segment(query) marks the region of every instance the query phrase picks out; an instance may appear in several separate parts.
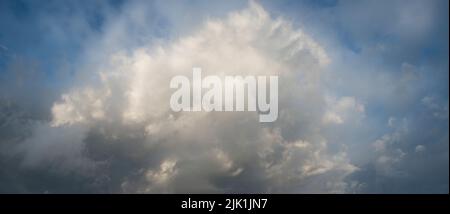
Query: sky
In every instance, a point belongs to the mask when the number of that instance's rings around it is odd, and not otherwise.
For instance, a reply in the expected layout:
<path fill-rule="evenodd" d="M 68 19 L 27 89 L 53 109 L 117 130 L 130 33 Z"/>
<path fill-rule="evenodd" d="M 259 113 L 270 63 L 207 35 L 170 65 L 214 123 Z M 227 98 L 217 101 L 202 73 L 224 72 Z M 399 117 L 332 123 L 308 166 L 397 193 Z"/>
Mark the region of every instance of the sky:
<path fill-rule="evenodd" d="M 0 193 L 444 193 L 449 194 L 449 21 L 448 0 L 357 0 L 210 1 L 202 0 L 178 1 L 86 1 L 56 1 L 0 0 Z M 169 106 L 171 77 L 178 75 L 192 76 L 192 67 L 201 67 L 204 75 L 279 75 L 279 118 L 271 123 L 259 123 L 257 112 L 173 112 Z"/>

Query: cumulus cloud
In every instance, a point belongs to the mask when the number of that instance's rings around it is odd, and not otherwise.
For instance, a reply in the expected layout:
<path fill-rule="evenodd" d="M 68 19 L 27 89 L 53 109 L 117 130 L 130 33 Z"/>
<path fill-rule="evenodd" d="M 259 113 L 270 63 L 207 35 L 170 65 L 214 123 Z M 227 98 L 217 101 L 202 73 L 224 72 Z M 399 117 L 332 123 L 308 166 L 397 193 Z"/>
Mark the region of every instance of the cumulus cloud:
<path fill-rule="evenodd" d="M 393 29 L 392 35 L 409 44 L 427 38 L 436 5 L 416 1 L 402 10 L 396 2 L 389 14 L 396 19 L 392 24 L 376 14 L 365 16 L 367 9 L 383 10 L 388 6 L 369 1 L 350 5 L 344 2 L 333 8 L 336 20 L 343 22 L 362 47 L 361 54 L 337 45 L 315 31 L 270 13 L 258 3 L 251 1 L 242 9 L 196 8 L 195 18 L 185 18 L 183 12 L 195 10 L 189 6 L 168 7 L 169 3 L 132 1 L 120 6 L 98 5 L 105 19 L 83 20 L 84 9 L 75 10 L 77 19 L 68 18 L 76 30 L 83 32 L 80 56 L 74 60 L 77 72 L 61 79 L 66 81 L 64 87 L 41 88 L 49 83 L 29 74 L 34 63 L 19 63 L 8 69 L 14 74 L 2 74 L 1 84 L 2 93 L 0 98 L 0 192 L 184 193 L 274 193 L 411 192 L 448 192 L 448 95 L 430 86 L 437 82 L 448 90 L 448 82 L 435 81 L 432 76 L 441 76 L 428 65 L 417 63 L 390 43 L 369 40 L 375 34 Z M 168 103 L 174 90 L 169 87 L 170 79 L 176 75 L 192 76 L 192 67 L 202 67 L 202 75 L 279 75 L 279 117 L 274 123 L 258 123 L 258 112 L 173 112 Z M 65 41 L 64 31 L 57 20 L 44 18 L 51 28 L 50 34 Z M 424 4 L 428 6 L 417 17 L 419 28 L 413 28 L 408 16 Z M 357 20 L 344 14 L 349 10 L 366 19 Z M 210 17 L 203 10 L 213 10 L 221 15 Z M 395 48 L 397 56 L 384 53 L 388 48 Z M 392 65 L 379 64 L 383 60 L 397 62 Z M 417 32 L 418 36 L 408 37 L 407 32 Z M 94 31 L 88 25 L 100 25 Z M 233 2 L 226 7 L 240 5 Z M 318 20 L 331 19 L 327 15 Z M 12 77 L 21 77 L 14 81 L 9 81 Z M 372 21 L 375 27 L 366 24 Z"/>
<path fill-rule="evenodd" d="M 340 114 L 336 117 L 347 117 L 348 111 L 362 112 L 364 107 L 351 98 L 345 97 L 330 105 L 335 106 L 327 113 L 320 107 L 326 102 L 324 93 L 321 89 L 320 77 L 323 69 L 330 61 L 324 49 L 301 29 L 294 29 L 290 23 L 280 18 L 273 18 L 258 4 L 250 1 L 249 8 L 233 13 L 222 19 L 209 19 L 198 31 L 171 42 L 167 42 L 156 47 L 148 45 L 140 47 L 129 54 L 121 53 L 112 54 L 106 63 L 92 70 L 92 75 L 98 75 L 99 79 L 97 83 L 85 86 L 76 86 L 67 92 L 52 107 L 52 120 L 50 124 L 38 124 L 31 136 L 18 144 L 17 151 L 24 156 L 22 163 L 28 167 L 46 166 L 57 162 L 62 171 L 70 170 L 83 176 L 109 177 L 104 182 L 118 192 L 344 192 L 347 187 L 343 178 L 357 168 L 348 162 L 344 149 L 336 154 L 328 151 L 328 141 L 321 135 L 320 122 L 324 114 Z M 169 82 L 174 75 L 191 75 L 191 68 L 201 66 L 205 75 L 280 75 L 280 118 L 273 124 L 259 124 L 256 112 L 188 112 L 174 113 L 169 108 L 170 91 Z M 111 150 L 107 155 L 102 155 L 108 147 L 123 148 Z M 103 40 L 111 39 L 106 32 Z M 123 170 L 123 165 L 132 165 Z"/>

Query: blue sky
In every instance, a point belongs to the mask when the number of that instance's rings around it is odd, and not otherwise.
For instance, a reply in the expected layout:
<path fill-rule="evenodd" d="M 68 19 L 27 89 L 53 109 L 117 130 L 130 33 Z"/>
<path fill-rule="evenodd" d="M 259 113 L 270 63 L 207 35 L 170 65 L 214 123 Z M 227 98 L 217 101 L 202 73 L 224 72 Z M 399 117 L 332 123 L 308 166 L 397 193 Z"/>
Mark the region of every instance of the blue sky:
<path fill-rule="evenodd" d="M 42 1 L 0 1 L 0 143 L 1 149 L 0 192 L 275 192 L 318 193 L 322 192 L 369 193 L 448 193 L 448 96 L 449 86 L 448 0 L 348 1 L 331 0 L 315 1 L 256 1 L 266 19 L 247 1 L 212 2 L 208 1 Z M 161 125 L 171 113 L 158 105 L 157 93 L 165 87 L 152 80 L 166 74 L 152 73 L 140 74 L 137 67 L 169 69 L 163 65 L 182 59 L 188 62 L 210 64 L 217 61 L 216 56 L 196 59 L 199 50 L 237 60 L 236 65 L 247 66 L 235 56 L 246 57 L 244 49 L 251 46 L 270 68 L 271 63 L 281 64 L 295 79 L 279 85 L 287 91 L 280 103 L 287 116 L 272 125 L 266 126 L 243 123 L 241 129 L 255 136 L 277 135 L 282 140 L 280 145 L 271 148 L 273 138 L 254 139 L 233 128 L 230 121 L 215 115 L 209 119 L 197 118 L 189 120 L 199 124 L 209 124 L 214 117 L 218 121 L 217 129 L 205 125 L 212 136 L 194 129 L 183 140 L 164 133 L 181 133 L 178 123 Z M 205 144 L 204 152 L 218 153 L 216 159 L 233 163 L 230 171 L 235 177 L 216 170 L 217 166 L 195 165 L 212 157 L 186 158 L 198 154 L 191 150 L 182 151 L 182 142 L 193 147 Z M 318 45 L 304 46 L 288 61 L 279 61 L 288 54 L 282 47 L 287 38 L 297 37 L 300 31 L 301 37 L 286 47 L 313 43 Z M 272 153 L 276 167 L 261 168 L 269 157 L 252 159 L 261 154 L 263 141 Z M 285 31 L 279 34 L 265 36 L 264 26 L 275 26 L 280 18 Z M 139 113 L 139 120 L 126 123 L 118 115 L 126 115 L 130 108 Z M 182 42 L 187 38 L 205 39 L 209 45 L 189 46 Z M 214 37 L 209 22 L 213 22 L 225 29 L 222 36 Z M 322 169 L 311 176 L 307 170 L 299 174 L 295 173 L 297 166 Z M 137 93 L 149 103 L 128 100 L 129 90 Z M 256 151 L 238 155 L 241 143 L 256 141 L 246 149 Z M 313 149 L 305 151 L 291 149 L 299 142 L 306 142 Z M 230 56 L 218 51 L 226 41 L 231 41 Z M 240 30 L 232 23 L 248 20 L 255 22 Z M 322 49 L 330 62 L 325 66 L 320 65 L 321 55 L 315 52 Z M 127 152 L 146 151 L 144 157 L 127 155 L 119 149 L 125 147 Z M 50 154 L 42 150 L 52 144 L 61 149 Z M 170 172 L 174 179 L 158 183 L 158 178 Z M 148 79 L 148 86 L 139 86 L 135 79 Z M 78 153 L 66 151 L 66 145 L 76 145 Z M 96 112 L 101 112 L 112 119 L 96 118 Z M 80 189 L 64 188 L 68 184 L 78 184 Z M 218 143 L 212 148 L 205 142 L 212 139 Z M 40 181 L 25 179 L 29 175 L 39 177 Z M 312 92 L 300 84 L 314 85 Z M 176 46 L 187 52 L 181 55 L 176 52 Z M 173 142 L 168 146 L 156 146 L 161 142 Z M 293 181 L 286 181 L 287 174 L 297 178 Z M 75 178 L 68 178 L 66 173 L 74 171 Z M 233 14 L 238 14 L 245 18 L 233 20 Z M 188 170 L 197 171 L 198 177 L 191 175 Z M 119 80 L 115 79 L 122 72 L 127 74 Z M 152 135 L 147 131 L 160 126 Z M 98 101 L 100 107 L 89 105 Z M 182 180 L 194 189 L 182 185 Z M 321 154 L 318 158 L 306 155 Z M 294 158 L 282 157 L 290 153 Z M 107 98 L 105 90 L 113 95 Z M 64 124 L 55 129 L 54 124 Z M 225 69 L 231 63 L 223 63 Z"/>

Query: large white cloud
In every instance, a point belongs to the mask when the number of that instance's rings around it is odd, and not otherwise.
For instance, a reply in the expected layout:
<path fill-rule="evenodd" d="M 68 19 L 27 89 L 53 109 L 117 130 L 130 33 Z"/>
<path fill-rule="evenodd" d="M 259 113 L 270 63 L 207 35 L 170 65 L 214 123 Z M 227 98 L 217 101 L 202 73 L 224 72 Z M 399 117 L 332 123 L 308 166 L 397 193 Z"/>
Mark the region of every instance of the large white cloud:
<path fill-rule="evenodd" d="M 165 1 L 109 2 L 91 5 L 54 2 L 44 5 L 25 3 L 31 9 L 29 15 L 17 14 L 8 6 L 0 7 L 5 36 L 0 53 L 0 192 L 291 192 L 444 193 L 448 192 L 448 46 L 448 1 L 414 1 L 407 6 L 401 1 L 388 2 L 367 0 L 354 5 L 344 1 L 327 3 L 297 2 L 289 6 L 277 1 L 261 1 L 265 9 L 275 14 L 279 12 L 291 21 L 269 15 L 256 4 L 243 1 L 173 3 Z M 193 66 L 203 68 L 203 74 L 280 75 L 280 108 L 278 121 L 261 125 L 256 112 L 172 112 L 169 107 L 169 79 L 177 74 L 190 75 Z"/>
<path fill-rule="evenodd" d="M 226 18 L 207 20 L 202 27 L 192 34 L 158 46 L 143 46 L 128 54 L 121 52 L 111 55 L 107 61 L 89 71 L 93 75 L 98 75 L 100 81 L 87 85 L 75 86 L 53 105 L 51 127 L 37 128 L 31 138 L 20 145 L 18 150 L 25 155 L 25 163 L 33 161 L 35 165 L 45 165 L 48 158 L 64 169 L 68 168 L 91 173 L 101 185 L 111 186 L 111 191 L 128 192 L 332 192 L 343 192 L 352 187 L 343 180 L 357 168 L 349 163 L 344 147 L 335 151 L 328 148 L 330 143 L 322 134 L 322 127 L 329 123 L 344 123 L 352 117 L 352 112 L 363 113 L 364 106 L 351 97 L 328 99 L 324 92 L 321 79 L 322 71 L 330 61 L 324 49 L 301 29 L 294 29 L 290 23 L 280 18 L 273 18 L 258 4 L 250 1 L 249 8 L 229 14 Z M 192 67 L 202 67 L 204 75 L 279 75 L 279 117 L 276 122 L 268 124 L 259 123 L 255 112 L 172 112 L 169 107 L 169 101 L 172 91 L 169 87 L 169 80 L 176 75 L 191 75 Z M 69 130 L 83 126 L 81 130 L 69 136 L 64 130 Z M 106 32 L 103 40 L 111 41 L 111 37 Z"/>

